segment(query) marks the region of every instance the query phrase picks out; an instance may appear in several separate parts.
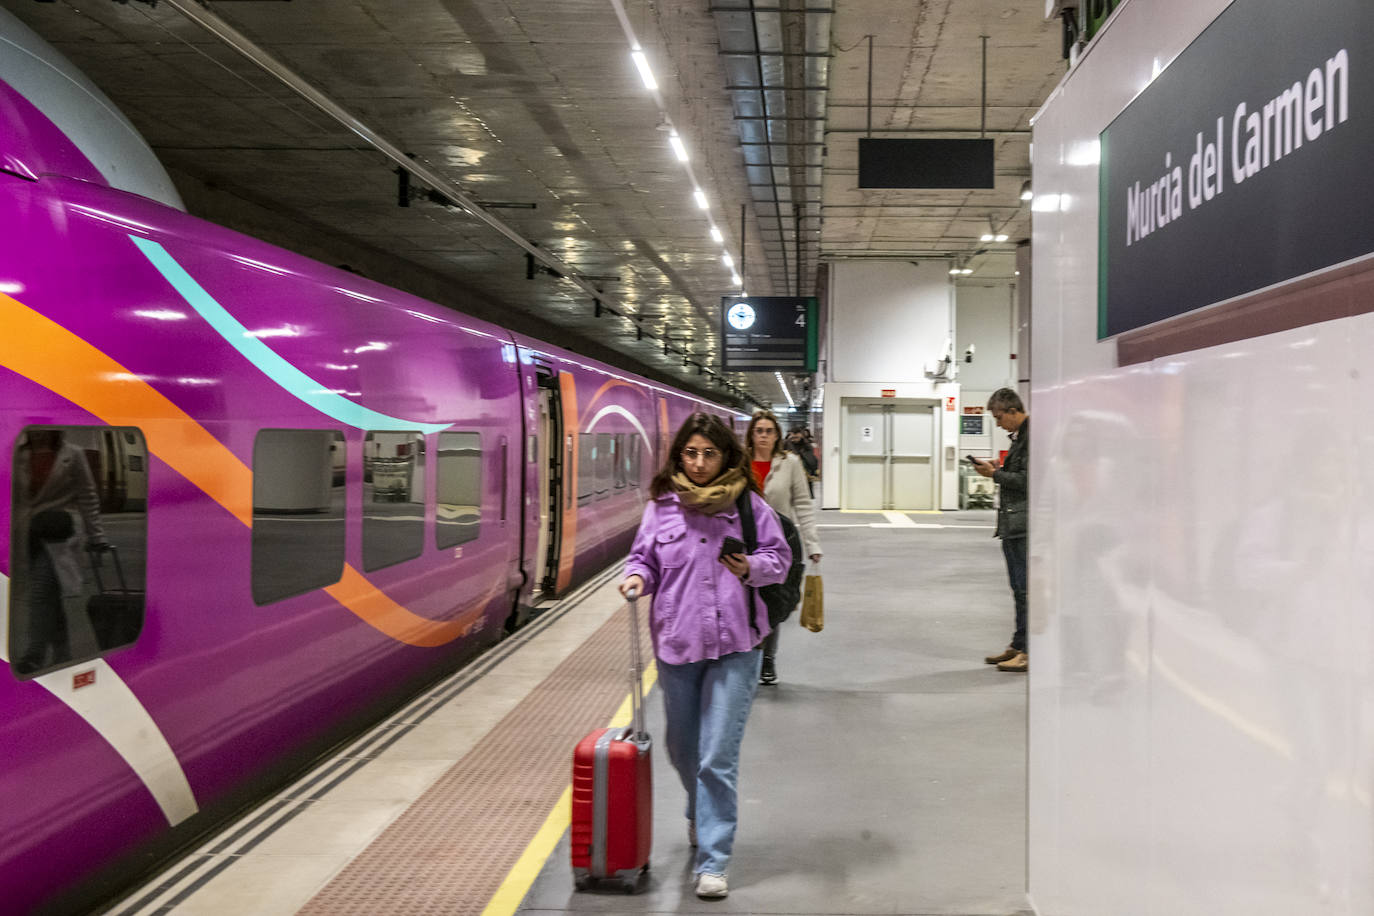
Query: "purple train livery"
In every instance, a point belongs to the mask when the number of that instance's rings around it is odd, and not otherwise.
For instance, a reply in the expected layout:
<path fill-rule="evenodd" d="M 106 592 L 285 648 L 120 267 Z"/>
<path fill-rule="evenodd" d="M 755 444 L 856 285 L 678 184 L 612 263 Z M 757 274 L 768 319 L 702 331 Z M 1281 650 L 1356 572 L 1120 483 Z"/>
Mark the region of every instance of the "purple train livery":
<path fill-rule="evenodd" d="M 191 217 L 149 148 L 98 89 L 10 14 L 0 9 L 0 438 L 10 455 L 0 463 L 0 564 L 0 658 L 1 911 L 77 912 L 108 896 L 420 689 L 496 642 L 543 600 L 565 592 L 625 554 L 642 509 L 646 485 L 675 427 L 691 410 L 731 411 Z"/>

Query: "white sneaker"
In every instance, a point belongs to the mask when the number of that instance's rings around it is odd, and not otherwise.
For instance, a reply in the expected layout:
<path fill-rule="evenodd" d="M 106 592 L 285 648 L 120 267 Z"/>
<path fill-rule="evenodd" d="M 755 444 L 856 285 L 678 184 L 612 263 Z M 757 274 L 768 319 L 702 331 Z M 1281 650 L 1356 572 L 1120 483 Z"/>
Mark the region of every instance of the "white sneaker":
<path fill-rule="evenodd" d="M 701 873 L 698 877 L 696 888 L 696 896 L 704 898 L 725 898 L 728 894 L 728 888 L 725 875 L 708 873 Z"/>

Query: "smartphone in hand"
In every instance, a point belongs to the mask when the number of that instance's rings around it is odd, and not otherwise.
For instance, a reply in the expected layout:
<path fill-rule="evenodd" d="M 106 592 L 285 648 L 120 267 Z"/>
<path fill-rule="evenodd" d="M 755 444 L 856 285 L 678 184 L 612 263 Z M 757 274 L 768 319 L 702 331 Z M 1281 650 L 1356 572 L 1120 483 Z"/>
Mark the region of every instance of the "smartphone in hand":
<path fill-rule="evenodd" d="M 720 557 L 724 557 L 728 555 L 742 554 L 746 554 L 746 546 L 738 537 L 728 536 L 723 541 L 720 553 Z"/>

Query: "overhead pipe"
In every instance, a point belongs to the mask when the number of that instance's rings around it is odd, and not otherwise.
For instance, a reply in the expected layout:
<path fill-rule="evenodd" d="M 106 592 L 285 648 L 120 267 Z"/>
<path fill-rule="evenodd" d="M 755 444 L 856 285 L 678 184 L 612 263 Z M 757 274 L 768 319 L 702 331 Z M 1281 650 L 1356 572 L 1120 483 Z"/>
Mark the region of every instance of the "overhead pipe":
<path fill-rule="evenodd" d="M 981 38 L 982 52 L 982 71 L 981 114 L 980 139 L 986 136 L 987 98 L 987 50 L 988 36 L 984 34 Z"/>
<path fill-rule="evenodd" d="M 866 109 L 867 120 L 866 122 L 867 136 L 872 136 L 873 88 L 873 37 L 871 33 L 868 37 L 868 63 Z"/>

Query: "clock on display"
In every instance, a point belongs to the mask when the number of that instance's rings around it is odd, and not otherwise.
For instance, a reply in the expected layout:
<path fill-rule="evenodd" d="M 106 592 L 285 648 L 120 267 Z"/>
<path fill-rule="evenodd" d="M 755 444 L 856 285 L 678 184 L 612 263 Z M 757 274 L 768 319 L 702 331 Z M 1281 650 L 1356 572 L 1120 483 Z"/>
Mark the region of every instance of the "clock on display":
<path fill-rule="evenodd" d="M 732 327 L 738 330 L 744 330 L 750 328 L 755 323 L 756 315 L 754 308 L 747 303 L 739 302 L 730 307 L 727 313 L 727 320 Z"/>

